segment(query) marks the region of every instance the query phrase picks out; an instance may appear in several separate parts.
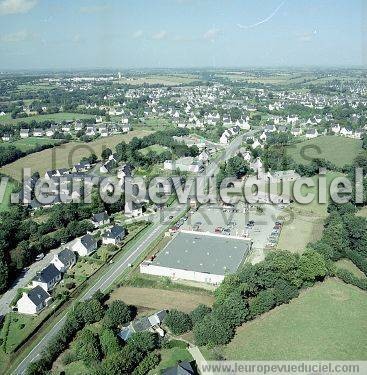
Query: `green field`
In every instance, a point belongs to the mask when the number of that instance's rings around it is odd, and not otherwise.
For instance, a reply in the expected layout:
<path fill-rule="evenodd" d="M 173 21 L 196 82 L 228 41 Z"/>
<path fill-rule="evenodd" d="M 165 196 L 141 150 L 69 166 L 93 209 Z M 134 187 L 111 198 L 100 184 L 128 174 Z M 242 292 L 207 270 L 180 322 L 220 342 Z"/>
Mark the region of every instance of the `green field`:
<path fill-rule="evenodd" d="M 291 252 L 302 253 L 306 247 L 308 243 L 318 241 L 321 237 L 323 229 L 323 219 L 316 217 L 297 214 L 290 222 L 283 226 L 277 247 L 277 249 L 283 250 L 287 250 Z"/>
<path fill-rule="evenodd" d="M 222 353 L 229 360 L 367 360 L 367 327 L 366 322 L 367 300 L 367 293 L 353 286 L 345 284 L 338 279 L 330 279 L 305 291 L 288 305 L 283 305 L 253 321 L 249 322 L 238 328 L 235 338 L 223 348 Z"/>
<path fill-rule="evenodd" d="M 94 116 L 86 114 L 74 113 L 61 112 L 59 113 L 49 114 L 29 116 L 30 117 L 12 119 L 8 113 L 4 116 L 0 117 L 0 124 L 16 124 L 20 122 L 24 122 L 29 123 L 35 120 L 35 121 L 39 122 L 46 121 L 53 121 L 58 122 L 76 120 L 86 118 L 94 118 Z"/>
<path fill-rule="evenodd" d="M 343 176 L 341 173 L 335 172 L 327 172 L 326 175 L 326 203 L 320 203 L 320 196 L 318 187 L 320 176 L 318 175 L 312 177 L 315 186 L 309 188 L 303 185 L 301 189 L 302 196 L 310 193 L 314 194 L 314 198 L 312 202 L 308 204 L 302 204 L 297 202 L 291 203 L 294 210 L 304 214 L 320 216 L 321 217 L 325 217 L 328 215 L 327 210 L 328 203 L 330 198 L 330 187 L 332 182 L 335 178 Z"/>
<path fill-rule="evenodd" d="M 140 129 L 141 126 L 144 129 L 148 129 L 156 131 L 161 130 L 171 129 L 175 127 L 170 120 L 164 118 L 154 117 L 150 117 L 145 119 L 144 118 L 144 122 L 135 126 L 137 127 L 135 128 Z"/>
<path fill-rule="evenodd" d="M 154 152 L 158 154 L 160 154 L 170 149 L 167 149 L 169 148 L 156 144 L 155 145 L 149 146 L 145 148 L 139 150 L 140 153 L 144 155 L 146 155 L 150 152 Z"/>
<path fill-rule="evenodd" d="M 155 374 L 160 374 L 162 370 L 175 366 L 179 361 L 190 361 L 190 363 L 193 359 L 191 355 L 188 351 L 187 349 L 181 348 L 174 348 L 170 349 L 164 349 L 160 350 L 161 357 L 161 361 L 158 366 L 148 373 L 152 375 Z"/>
<path fill-rule="evenodd" d="M 12 163 L 6 165 L 1 168 L 0 172 L 4 174 L 12 177 L 16 180 L 20 181 L 22 176 L 22 170 L 27 167 L 32 169 L 32 173 L 38 171 L 42 177 L 47 170 L 72 167 L 72 166 L 80 161 L 83 157 L 87 157 L 94 153 L 100 158 L 103 149 L 108 148 L 114 149 L 117 144 L 123 141 L 128 142 L 134 137 L 143 137 L 152 133 L 148 131 L 131 131 L 131 132 L 98 139 L 90 143 L 72 142 L 57 146 L 53 148 L 30 154 Z"/>
<path fill-rule="evenodd" d="M 352 262 L 348 259 L 341 259 L 334 263 L 337 267 L 342 268 L 350 272 L 356 276 L 356 277 L 365 279 L 366 277 L 366 275 Z"/>
<path fill-rule="evenodd" d="M 42 83 L 41 82 L 37 83 L 21 84 L 17 86 L 17 91 L 22 92 L 27 92 L 32 91 L 36 92 L 44 90 L 49 90 L 57 88 L 57 86 L 49 84 L 48 82 Z"/>
<path fill-rule="evenodd" d="M 351 164 L 354 159 L 362 148 L 362 141 L 360 140 L 353 139 L 340 136 L 321 136 L 314 139 L 308 140 L 288 146 L 288 154 L 293 158 L 295 162 L 306 165 L 310 164 L 311 160 L 306 160 L 304 156 L 311 158 L 320 158 L 325 159 L 333 163 L 338 167 L 342 167 L 347 164 Z"/>
<path fill-rule="evenodd" d="M 6 147 L 11 145 L 16 147 L 22 151 L 25 152 L 35 148 L 36 146 L 47 145 L 54 145 L 60 143 L 60 141 L 55 139 L 52 139 L 44 137 L 28 137 L 30 138 L 20 139 L 13 142 L 8 142 L 0 143 L 0 147 Z"/>
<path fill-rule="evenodd" d="M 191 74 L 172 74 L 156 75 L 148 75 L 141 77 L 133 76 L 135 77 L 126 77 L 128 78 L 123 77 L 117 81 L 122 84 L 137 85 L 150 84 L 155 85 L 159 84 L 167 86 L 173 86 L 181 84 L 188 84 L 198 80 L 198 76 Z"/>
<path fill-rule="evenodd" d="M 15 189 L 15 185 L 13 182 L 9 181 L 8 182 L 4 195 L 4 196 L 1 202 L 0 203 L 0 212 L 6 211 L 9 207 L 10 203 L 11 192 L 12 194 L 14 187 Z"/>

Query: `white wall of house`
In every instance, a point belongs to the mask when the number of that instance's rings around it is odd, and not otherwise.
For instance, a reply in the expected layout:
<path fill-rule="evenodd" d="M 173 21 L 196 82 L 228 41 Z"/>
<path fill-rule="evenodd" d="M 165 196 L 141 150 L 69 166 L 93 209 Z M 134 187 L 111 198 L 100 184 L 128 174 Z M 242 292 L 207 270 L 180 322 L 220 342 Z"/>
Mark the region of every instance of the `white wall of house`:
<path fill-rule="evenodd" d="M 102 237 L 102 243 L 107 245 L 110 244 L 115 245 L 119 243 L 120 241 L 120 240 L 112 238 L 106 237 Z"/>
<path fill-rule="evenodd" d="M 82 244 L 80 240 L 78 240 L 72 247 L 72 251 L 76 252 L 81 256 L 87 256 L 94 252 L 97 249 L 95 248 L 88 252 L 88 249 Z"/>
<path fill-rule="evenodd" d="M 33 303 L 28 297 L 26 293 L 23 293 L 23 296 L 18 300 L 17 304 L 18 312 L 22 314 L 29 314 L 33 315 L 38 313 L 39 312 L 41 308 L 40 308 Z"/>
<path fill-rule="evenodd" d="M 140 272 L 143 273 L 152 275 L 169 277 L 173 279 L 178 279 L 194 281 L 198 282 L 214 284 L 218 284 L 222 282 L 224 278 L 224 275 L 220 275 L 198 272 L 194 271 L 177 269 L 173 268 L 158 266 L 147 262 L 143 262 L 140 266 Z"/>

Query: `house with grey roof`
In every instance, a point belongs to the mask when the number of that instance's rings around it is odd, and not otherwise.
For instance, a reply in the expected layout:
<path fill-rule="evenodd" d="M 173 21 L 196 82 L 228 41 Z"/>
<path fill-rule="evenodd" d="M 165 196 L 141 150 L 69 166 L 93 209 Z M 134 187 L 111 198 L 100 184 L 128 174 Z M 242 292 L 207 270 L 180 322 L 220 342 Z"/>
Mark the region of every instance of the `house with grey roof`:
<path fill-rule="evenodd" d="M 55 266 L 59 271 L 63 273 L 67 271 L 70 268 L 75 265 L 76 261 L 76 257 L 74 252 L 67 248 L 66 248 L 57 254 L 55 254 L 53 259 L 51 263 L 55 265 Z"/>
<path fill-rule="evenodd" d="M 129 325 L 122 328 L 118 335 L 122 340 L 126 342 L 131 336 L 134 333 L 147 331 L 156 332 L 163 337 L 165 332 L 160 328 L 160 326 L 167 314 L 167 310 L 161 310 L 147 317 L 143 317 L 130 323 Z"/>
<path fill-rule="evenodd" d="M 20 138 L 25 139 L 23 138 L 28 138 L 29 136 L 29 129 L 20 129 Z"/>
<path fill-rule="evenodd" d="M 37 314 L 47 306 L 51 300 L 51 295 L 40 286 L 36 286 L 36 287 L 27 292 L 23 292 L 22 297 L 18 300 L 17 304 L 18 312 L 22 314 L 28 314 L 32 315 Z"/>
<path fill-rule="evenodd" d="M 32 286 L 34 287 L 39 286 L 45 290 L 46 291 L 52 290 L 56 284 L 60 281 L 62 277 L 61 273 L 52 262 L 51 264 L 36 274 L 36 275 L 32 281 Z"/>
<path fill-rule="evenodd" d="M 110 218 L 107 213 L 108 212 L 101 212 L 92 215 L 92 219 L 91 220 L 95 228 L 98 228 L 104 225 L 106 225 L 110 223 Z"/>
<path fill-rule="evenodd" d="M 183 361 L 178 363 L 174 366 L 163 370 L 162 375 L 194 375 L 197 373 L 196 372 L 191 364 L 192 363 L 187 361 Z"/>
<path fill-rule="evenodd" d="M 93 253 L 93 252 L 97 250 L 97 241 L 89 234 L 87 234 L 82 237 L 77 239 L 75 243 L 74 243 L 72 247 L 72 251 L 76 252 L 81 256 L 87 256 Z"/>
<path fill-rule="evenodd" d="M 91 164 L 87 161 L 83 161 L 73 166 L 72 172 L 77 173 L 81 172 L 85 172 L 89 170 L 91 168 Z"/>
<path fill-rule="evenodd" d="M 107 230 L 106 230 L 102 236 L 102 243 L 105 244 L 111 244 L 116 245 L 120 243 L 125 236 L 126 235 L 126 231 L 124 227 L 117 225 L 116 225 L 111 228 Z"/>

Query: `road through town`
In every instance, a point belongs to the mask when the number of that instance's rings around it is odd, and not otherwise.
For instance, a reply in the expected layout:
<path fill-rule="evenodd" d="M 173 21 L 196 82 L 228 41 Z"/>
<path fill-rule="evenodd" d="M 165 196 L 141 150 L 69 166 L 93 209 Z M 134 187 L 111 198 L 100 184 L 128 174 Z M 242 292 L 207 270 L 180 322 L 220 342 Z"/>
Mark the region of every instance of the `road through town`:
<path fill-rule="evenodd" d="M 185 212 L 187 206 L 175 204 L 164 212 L 163 219 L 161 215 L 156 215 L 153 223 L 149 228 L 145 235 L 138 239 L 130 249 L 117 261 L 111 265 L 106 273 L 98 279 L 94 285 L 89 288 L 79 300 L 84 300 L 88 299 L 98 290 L 105 291 L 109 289 L 112 285 L 133 263 L 137 261 L 151 243 L 157 239 L 168 227 L 170 220 L 166 220 L 171 216 L 176 218 Z M 64 323 L 67 315 L 65 314 L 57 319 L 52 327 L 35 345 L 20 363 L 13 373 L 16 374 L 24 374 L 29 364 L 40 356 L 42 351 L 53 336 L 60 330 Z M 242 134 L 234 139 L 226 148 L 222 156 L 208 165 L 203 175 L 210 176 L 215 175 L 219 169 L 219 164 L 221 160 L 226 160 L 235 154 L 241 145 L 244 134 Z M 248 132 L 245 136 L 253 135 L 255 132 Z"/>

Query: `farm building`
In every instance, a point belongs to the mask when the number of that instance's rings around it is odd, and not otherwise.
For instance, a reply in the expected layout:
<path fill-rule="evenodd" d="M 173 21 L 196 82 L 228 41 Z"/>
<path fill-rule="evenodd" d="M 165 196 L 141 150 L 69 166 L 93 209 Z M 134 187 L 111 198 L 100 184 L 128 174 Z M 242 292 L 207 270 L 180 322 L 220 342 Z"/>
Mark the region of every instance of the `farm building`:
<path fill-rule="evenodd" d="M 169 277 L 175 279 L 181 279 L 214 284 L 218 284 L 223 281 L 225 275 L 235 273 L 251 248 L 251 241 L 247 238 L 208 233 L 208 232 L 203 233 L 187 231 L 180 231 L 168 244 L 152 261 L 144 261 L 140 266 L 140 272 L 153 275 Z"/>

